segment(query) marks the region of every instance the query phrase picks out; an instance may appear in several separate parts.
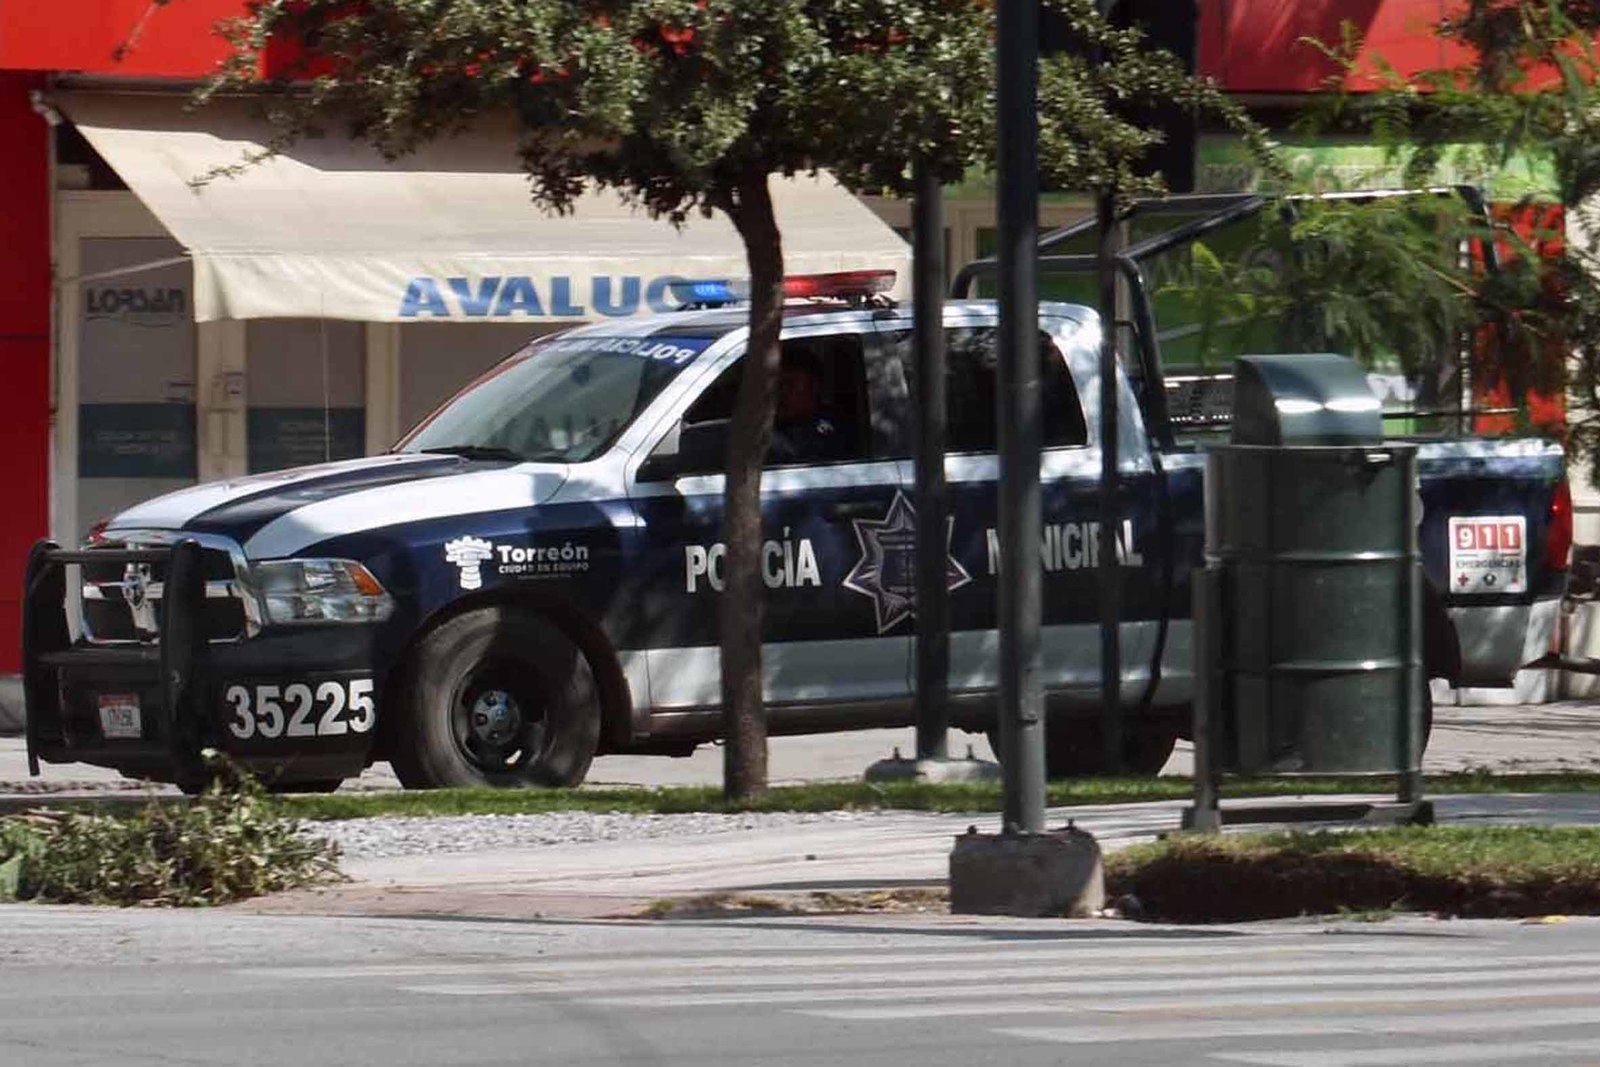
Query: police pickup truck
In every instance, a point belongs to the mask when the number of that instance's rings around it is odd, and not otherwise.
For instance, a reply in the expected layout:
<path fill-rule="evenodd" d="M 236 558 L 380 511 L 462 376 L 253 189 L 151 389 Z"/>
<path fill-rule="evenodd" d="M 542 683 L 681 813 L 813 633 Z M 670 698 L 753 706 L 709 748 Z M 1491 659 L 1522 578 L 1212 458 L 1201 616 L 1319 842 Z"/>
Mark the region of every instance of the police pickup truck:
<path fill-rule="evenodd" d="M 81 549 L 37 545 L 28 564 L 25 638 L 28 750 L 33 761 L 81 761 L 190 786 L 199 780 L 196 754 L 207 745 L 234 755 L 283 788 L 328 788 L 385 759 L 408 787 L 580 783 L 597 752 L 684 754 L 720 735 L 717 599 L 725 593 L 722 457 L 747 334 L 744 308 L 712 307 L 581 327 L 534 341 L 459 392 L 386 454 L 193 487 L 141 504 L 98 525 Z M 914 626 L 910 310 L 874 296 L 885 279 L 872 273 L 793 280 L 784 320 L 777 440 L 762 479 L 765 693 L 774 734 L 911 724 Z M 1448 440 L 1420 446 L 1430 676 L 1497 686 L 1546 650 L 1562 591 L 1572 523 L 1560 447 L 1535 440 Z M 1098 756 L 1097 515 L 1098 316 L 1084 307 L 1046 302 L 1039 313 L 1044 425 L 1043 662 L 1051 772 L 1092 770 Z M 1151 387 L 1119 376 L 1121 485 L 1117 561 L 1123 576 L 1122 662 L 1131 767 L 1157 770 L 1190 720 L 1189 571 L 1202 559 L 1202 453 L 1150 428 Z M 947 307 L 952 708 L 956 724 L 976 732 L 993 726 L 996 673 L 996 305 L 954 300 Z"/>

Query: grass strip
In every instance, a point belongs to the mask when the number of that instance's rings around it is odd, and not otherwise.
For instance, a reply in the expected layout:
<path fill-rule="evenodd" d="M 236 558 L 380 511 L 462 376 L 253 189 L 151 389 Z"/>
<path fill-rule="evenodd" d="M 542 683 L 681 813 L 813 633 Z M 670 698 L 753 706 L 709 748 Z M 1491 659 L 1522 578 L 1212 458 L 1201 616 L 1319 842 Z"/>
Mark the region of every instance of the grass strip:
<path fill-rule="evenodd" d="M 1219 836 L 1184 834 L 1117 852 L 1105 858 L 1108 898 L 1135 898 L 1122 909 L 1149 920 L 1180 922 L 1229 922 L 1342 913 L 1429 912 L 1461 917 L 1522 917 L 1558 914 L 1600 914 L 1600 827 L 1402 827 L 1344 832 L 1286 832 Z"/>
<path fill-rule="evenodd" d="M 951 813 L 1000 811 L 1003 803 L 999 783 L 833 782 L 776 787 L 749 803 L 730 803 L 716 787 L 540 789 L 465 789 L 277 797 L 278 808 L 293 818 L 318 821 L 386 816 L 438 816 L 488 814 L 532 814 L 560 811 L 596 811 L 653 814 L 760 811 L 813 812 L 844 810 L 897 810 Z M 1089 778 L 1049 783 L 1047 802 L 1062 807 L 1190 798 L 1193 786 L 1187 778 Z M 1429 795 L 1479 793 L 1600 792 L 1600 775 L 1589 773 L 1496 774 L 1473 772 L 1427 776 L 1423 790 Z M 1394 779 L 1365 776 L 1318 776 L 1227 780 L 1223 790 L 1225 798 L 1391 792 Z"/>

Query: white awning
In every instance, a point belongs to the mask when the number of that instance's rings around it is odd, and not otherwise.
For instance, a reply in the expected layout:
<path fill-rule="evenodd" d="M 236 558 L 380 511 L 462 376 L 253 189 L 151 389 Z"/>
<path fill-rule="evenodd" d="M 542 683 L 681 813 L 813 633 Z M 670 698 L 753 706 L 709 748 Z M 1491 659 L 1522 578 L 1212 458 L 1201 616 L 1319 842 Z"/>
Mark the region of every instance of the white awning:
<path fill-rule="evenodd" d="M 170 94 L 61 93 L 58 103 L 97 150 L 194 259 L 195 320 L 302 317 L 373 321 L 555 321 L 641 314 L 672 304 L 666 285 L 672 278 L 743 278 L 749 274 L 741 242 L 726 217 L 693 218 L 680 230 L 624 205 L 613 193 L 584 196 L 570 216 L 552 216 L 532 203 L 527 179 L 519 170 L 510 126 L 452 138 L 392 164 L 344 136 L 303 140 L 286 155 L 196 187 L 195 180 L 263 148 L 268 128 L 243 99 L 218 100 L 196 110 Z M 883 268 L 898 270 L 897 290 L 908 289 L 910 250 L 904 241 L 830 176 L 772 181 L 788 274 Z"/>

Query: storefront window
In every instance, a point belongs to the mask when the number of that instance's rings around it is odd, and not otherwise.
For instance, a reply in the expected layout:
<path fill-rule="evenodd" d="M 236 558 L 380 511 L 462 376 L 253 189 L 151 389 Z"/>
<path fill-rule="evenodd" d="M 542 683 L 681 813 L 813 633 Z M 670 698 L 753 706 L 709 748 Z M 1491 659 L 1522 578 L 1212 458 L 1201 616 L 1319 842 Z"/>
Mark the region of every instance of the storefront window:
<path fill-rule="evenodd" d="M 248 323 L 247 424 L 248 469 L 253 473 L 356 457 L 365 454 L 365 362 L 362 324 L 333 320 L 255 320 Z"/>
<path fill-rule="evenodd" d="M 179 244 L 161 238 L 89 238 L 81 242 L 78 386 L 78 535 L 85 533 L 95 522 L 143 500 L 195 482 L 197 475 L 195 399 L 195 328 L 192 321 L 192 273 Z"/>

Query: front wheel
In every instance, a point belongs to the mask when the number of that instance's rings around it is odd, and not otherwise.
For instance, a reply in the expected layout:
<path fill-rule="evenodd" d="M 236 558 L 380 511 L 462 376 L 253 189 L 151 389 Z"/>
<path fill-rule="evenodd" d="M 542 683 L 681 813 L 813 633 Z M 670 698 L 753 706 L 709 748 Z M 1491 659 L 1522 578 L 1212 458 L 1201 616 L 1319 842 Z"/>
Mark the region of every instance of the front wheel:
<path fill-rule="evenodd" d="M 522 608 L 498 606 L 469 611 L 442 624 L 421 639 L 407 667 L 392 685 L 392 703 L 398 718 L 392 767 L 407 788 L 552 786 L 569 787 L 582 783 L 597 748 L 602 721 L 598 688 L 584 652 L 552 621 Z"/>

